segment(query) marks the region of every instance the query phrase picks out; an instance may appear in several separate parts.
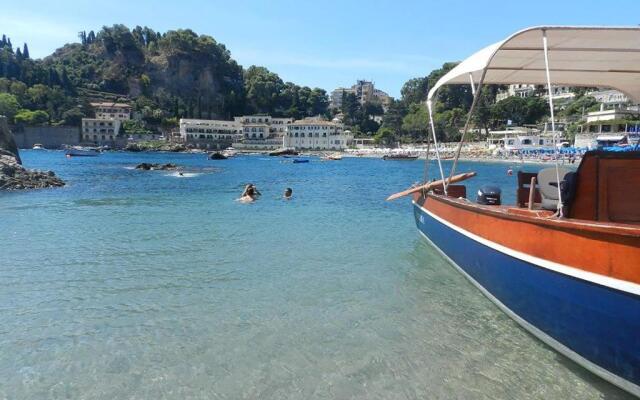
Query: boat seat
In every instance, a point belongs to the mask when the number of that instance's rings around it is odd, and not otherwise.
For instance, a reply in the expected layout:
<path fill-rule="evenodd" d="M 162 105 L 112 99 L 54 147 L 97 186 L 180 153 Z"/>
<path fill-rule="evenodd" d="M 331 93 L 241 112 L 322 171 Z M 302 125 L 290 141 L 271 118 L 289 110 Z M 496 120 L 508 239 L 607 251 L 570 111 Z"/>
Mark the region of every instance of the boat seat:
<path fill-rule="evenodd" d="M 559 168 L 559 174 L 560 182 L 558 182 L 556 174 L 556 167 L 551 167 L 540 170 L 537 175 L 537 180 L 541 197 L 541 205 L 544 210 L 557 210 L 559 197 L 558 196 L 558 187 L 566 175 L 571 171 L 565 168 Z"/>

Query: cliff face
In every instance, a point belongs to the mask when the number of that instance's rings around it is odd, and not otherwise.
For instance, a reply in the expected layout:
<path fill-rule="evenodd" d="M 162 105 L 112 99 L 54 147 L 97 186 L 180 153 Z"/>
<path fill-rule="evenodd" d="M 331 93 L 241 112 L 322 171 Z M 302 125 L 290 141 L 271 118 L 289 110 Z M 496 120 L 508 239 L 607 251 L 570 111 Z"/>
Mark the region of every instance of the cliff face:
<path fill-rule="evenodd" d="M 56 177 L 55 173 L 51 171 L 44 172 L 27 170 L 21 164 L 16 144 L 12 134 L 8 127 L 6 117 L 0 116 L 0 190 L 30 189 L 65 186 L 65 184 L 60 178 Z"/>
<path fill-rule="evenodd" d="M 228 50 L 212 38 L 205 35 L 198 35 L 189 30 L 170 31 L 162 35 L 151 32 L 138 33 L 137 28 L 132 31 L 123 26 L 104 27 L 90 44 L 68 44 L 57 50 L 43 61 L 46 66 L 59 70 L 64 69 L 75 86 L 97 92 L 106 92 L 125 97 L 136 98 L 141 95 L 162 109 L 173 112 L 180 111 L 188 115 L 211 118 L 231 115 L 240 111 L 240 100 L 244 92 L 242 69 L 231 57 Z"/>
<path fill-rule="evenodd" d="M 15 158 L 17 163 L 21 165 L 21 158 L 20 160 L 18 149 L 15 141 L 13 135 L 9 129 L 6 117 L 0 115 L 0 153 L 3 153 L 8 156 L 13 155 Z"/>

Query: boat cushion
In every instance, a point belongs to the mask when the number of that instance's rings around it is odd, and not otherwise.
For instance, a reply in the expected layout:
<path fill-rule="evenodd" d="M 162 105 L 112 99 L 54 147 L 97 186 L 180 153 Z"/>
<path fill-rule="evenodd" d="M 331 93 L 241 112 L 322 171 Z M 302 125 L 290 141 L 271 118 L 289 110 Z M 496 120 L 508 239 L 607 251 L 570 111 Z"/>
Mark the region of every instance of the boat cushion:
<path fill-rule="evenodd" d="M 570 170 L 563 168 L 559 168 L 559 172 L 560 182 L 558 182 L 555 166 L 543 169 L 538 172 L 537 179 L 542 199 L 542 208 L 550 210 L 557 209 L 558 198 L 558 187 Z"/>

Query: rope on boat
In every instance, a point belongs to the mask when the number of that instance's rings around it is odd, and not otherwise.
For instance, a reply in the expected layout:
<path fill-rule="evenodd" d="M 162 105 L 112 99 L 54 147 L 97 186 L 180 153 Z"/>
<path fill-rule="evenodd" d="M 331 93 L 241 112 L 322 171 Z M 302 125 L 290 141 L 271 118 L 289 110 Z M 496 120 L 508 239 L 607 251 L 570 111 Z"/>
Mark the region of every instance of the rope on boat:
<path fill-rule="evenodd" d="M 552 131 L 553 131 L 553 140 L 555 155 L 555 162 L 556 178 L 558 193 L 558 201 L 557 208 L 559 217 L 563 217 L 562 208 L 562 197 L 560 181 L 559 162 L 558 164 L 559 152 L 557 142 L 557 133 L 555 129 L 555 122 L 554 111 L 550 73 L 548 50 L 548 45 L 546 29 L 542 29 L 543 39 L 543 47 L 545 64 L 545 68 L 548 90 L 548 96 L 550 111 Z"/>

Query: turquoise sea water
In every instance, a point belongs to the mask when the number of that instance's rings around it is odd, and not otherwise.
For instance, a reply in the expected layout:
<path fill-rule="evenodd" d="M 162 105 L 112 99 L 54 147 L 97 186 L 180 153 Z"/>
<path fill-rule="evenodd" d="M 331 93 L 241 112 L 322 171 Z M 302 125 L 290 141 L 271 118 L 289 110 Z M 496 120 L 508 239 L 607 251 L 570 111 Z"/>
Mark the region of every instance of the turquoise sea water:
<path fill-rule="evenodd" d="M 358 159 L 302 164 L 261 156 L 247 156 L 221 161 L 208 161 L 204 155 L 111 153 L 94 158 L 65 159 L 62 152 L 23 151 L 22 156 L 26 167 L 53 170 L 69 183 L 66 188 L 0 194 L 0 399 L 475 399 L 626 398 L 626 394 L 565 359 L 522 330 L 450 266 L 417 233 L 408 199 L 387 203 L 383 198 L 422 178 L 424 163 Z M 482 182 L 502 185 L 506 201 L 514 201 L 515 177 L 505 175 L 508 165 L 463 163 L 458 170 L 479 172 L 468 184 L 471 195 Z M 131 168 L 140 162 L 174 162 L 188 168 L 184 178 L 171 171 L 138 171 Z M 254 205 L 235 202 L 246 182 L 254 182 L 264 195 Z M 294 199 L 286 202 L 279 197 L 287 186 L 293 187 Z"/>

